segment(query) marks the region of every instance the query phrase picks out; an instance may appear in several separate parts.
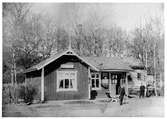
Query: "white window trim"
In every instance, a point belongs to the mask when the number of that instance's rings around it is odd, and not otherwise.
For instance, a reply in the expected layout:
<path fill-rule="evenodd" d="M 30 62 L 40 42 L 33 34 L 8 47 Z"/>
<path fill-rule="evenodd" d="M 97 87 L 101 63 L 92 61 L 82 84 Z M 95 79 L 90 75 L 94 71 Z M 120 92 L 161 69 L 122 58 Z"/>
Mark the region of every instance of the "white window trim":
<path fill-rule="evenodd" d="M 95 74 L 95 77 L 97 73 L 99 76 L 98 80 L 99 78 L 99 87 L 92 87 L 93 90 L 101 90 L 101 73 L 93 72 L 91 72 L 91 87 L 92 85 L 92 79 L 97 79 L 98 78 L 92 78 L 92 74 Z M 95 80 L 95 84 L 96 84 L 96 80 Z"/>
<path fill-rule="evenodd" d="M 60 70 L 62 71 L 57 71 L 57 87 L 56 89 L 58 90 L 56 90 L 57 92 L 62 91 L 77 91 L 77 71 L 69 70 Z M 74 72 L 76 75 L 75 79 L 75 83 L 74 88 L 69 88 L 71 89 L 66 88 L 68 89 L 63 88 L 61 88 L 63 89 L 59 88 L 59 83 L 60 77 L 58 77 L 59 76 L 58 73 L 61 72 L 69 72 L 67 71 L 72 72 Z"/>

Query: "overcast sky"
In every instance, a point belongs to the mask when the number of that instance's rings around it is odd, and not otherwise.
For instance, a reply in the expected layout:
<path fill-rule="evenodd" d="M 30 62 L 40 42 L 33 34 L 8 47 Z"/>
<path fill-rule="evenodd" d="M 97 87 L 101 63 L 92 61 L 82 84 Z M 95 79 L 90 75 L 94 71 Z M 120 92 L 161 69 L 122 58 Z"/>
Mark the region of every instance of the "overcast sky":
<path fill-rule="evenodd" d="M 61 21 L 62 22 L 60 23 L 65 22 L 68 20 L 68 16 L 67 15 L 71 9 L 75 12 L 79 12 L 81 17 L 80 20 L 81 22 L 87 17 L 90 12 L 95 11 L 98 15 L 100 17 L 104 18 L 103 21 L 104 26 L 109 27 L 114 23 L 115 24 L 122 27 L 123 29 L 127 30 L 131 30 L 135 27 L 139 25 L 144 21 L 150 18 L 151 17 L 157 17 L 161 19 L 164 19 L 163 16 L 164 15 L 163 4 L 159 3 L 113 3 L 115 4 L 110 3 L 92 4 L 94 3 L 89 4 L 84 3 L 72 4 L 50 3 L 41 3 L 39 4 L 34 4 L 32 8 L 32 11 L 38 13 L 44 14 L 47 15 L 57 22 Z M 75 9 L 74 6 L 78 8 L 79 6 L 79 9 Z"/>

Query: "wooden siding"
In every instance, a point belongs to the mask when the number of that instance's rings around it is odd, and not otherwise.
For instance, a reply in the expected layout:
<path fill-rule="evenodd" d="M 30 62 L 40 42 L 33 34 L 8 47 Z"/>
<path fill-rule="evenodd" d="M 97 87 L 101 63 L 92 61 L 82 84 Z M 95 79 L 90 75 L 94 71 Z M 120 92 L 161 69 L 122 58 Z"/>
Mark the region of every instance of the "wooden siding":
<path fill-rule="evenodd" d="M 45 67 L 45 81 L 44 83 L 45 87 L 45 91 L 44 96 L 45 94 L 45 100 L 61 100 L 84 99 L 88 99 L 88 66 L 87 68 L 86 64 L 80 62 L 77 58 L 78 57 L 72 56 L 62 56 L 62 57 L 57 60 L 57 61 L 52 63 L 49 65 Z M 57 71 L 59 70 L 73 70 L 77 71 L 77 91 L 61 91 L 57 92 Z M 64 63 L 69 63 L 67 62 L 72 62 L 74 65 L 74 69 L 61 69 L 60 66 L 60 65 Z"/>

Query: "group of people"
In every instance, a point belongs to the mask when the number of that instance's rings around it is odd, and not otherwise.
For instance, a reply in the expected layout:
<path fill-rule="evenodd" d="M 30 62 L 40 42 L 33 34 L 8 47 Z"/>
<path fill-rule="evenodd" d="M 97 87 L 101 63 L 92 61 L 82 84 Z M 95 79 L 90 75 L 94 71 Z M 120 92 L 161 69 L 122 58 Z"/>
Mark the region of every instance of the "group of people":
<path fill-rule="evenodd" d="M 124 104 L 123 103 L 124 98 L 125 94 L 127 97 L 128 95 L 126 95 L 125 88 L 125 85 L 121 85 L 119 89 L 119 97 L 120 105 Z M 141 84 L 140 89 L 139 93 L 140 91 L 139 98 L 144 98 L 145 96 L 145 86 L 142 84 Z"/>
<path fill-rule="evenodd" d="M 155 96 L 156 94 L 155 93 L 155 89 L 154 88 L 150 89 L 149 90 L 149 85 L 146 85 L 146 86 L 141 83 L 139 94 L 139 98 L 150 97 L 151 96 Z"/>

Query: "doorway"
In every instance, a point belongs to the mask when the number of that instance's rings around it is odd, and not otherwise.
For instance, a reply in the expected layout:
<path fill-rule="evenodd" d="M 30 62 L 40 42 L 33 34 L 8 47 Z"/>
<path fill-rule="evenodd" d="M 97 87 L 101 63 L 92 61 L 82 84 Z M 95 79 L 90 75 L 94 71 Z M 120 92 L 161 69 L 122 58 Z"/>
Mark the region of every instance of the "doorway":
<path fill-rule="evenodd" d="M 109 91 L 110 91 L 110 95 L 113 96 L 120 94 L 119 93 L 119 88 L 121 84 L 121 81 L 120 80 L 124 78 L 123 75 L 124 77 L 124 73 L 122 72 L 104 72 L 100 73 L 103 75 L 101 75 L 102 83 L 104 79 L 107 79 L 107 82 L 105 84 L 107 85 L 102 84 L 102 88 L 103 87 Z"/>
<path fill-rule="evenodd" d="M 113 91 L 114 89 L 114 94 L 117 95 L 119 94 L 119 88 L 121 84 L 120 79 L 121 81 L 122 75 L 123 77 L 122 73 L 111 73 L 111 86 Z"/>

